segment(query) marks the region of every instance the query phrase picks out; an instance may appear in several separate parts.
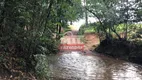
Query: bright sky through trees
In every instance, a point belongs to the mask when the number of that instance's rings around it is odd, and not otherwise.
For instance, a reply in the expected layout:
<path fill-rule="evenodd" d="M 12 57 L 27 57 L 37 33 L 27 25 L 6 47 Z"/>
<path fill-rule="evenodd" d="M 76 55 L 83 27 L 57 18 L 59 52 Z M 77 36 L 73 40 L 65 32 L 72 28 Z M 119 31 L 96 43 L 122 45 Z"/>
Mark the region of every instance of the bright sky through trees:
<path fill-rule="evenodd" d="M 85 17 L 81 19 L 80 19 L 77 21 L 73 22 L 73 26 L 76 26 L 78 29 L 79 31 L 79 29 L 81 26 L 81 25 L 85 24 Z M 88 23 L 92 23 L 97 21 L 98 20 L 93 17 L 89 17 L 88 15 Z M 84 6 L 85 5 L 84 0 L 82 0 L 82 5 Z"/>
<path fill-rule="evenodd" d="M 81 19 L 77 21 L 73 22 L 73 26 L 75 26 L 79 29 L 81 26 L 81 25 L 85 24 L 85 18 L 84 18 L 82 19 Z M 93 17 L 88 17 L 88 22 L 91 23 L 98 21 Z"/>

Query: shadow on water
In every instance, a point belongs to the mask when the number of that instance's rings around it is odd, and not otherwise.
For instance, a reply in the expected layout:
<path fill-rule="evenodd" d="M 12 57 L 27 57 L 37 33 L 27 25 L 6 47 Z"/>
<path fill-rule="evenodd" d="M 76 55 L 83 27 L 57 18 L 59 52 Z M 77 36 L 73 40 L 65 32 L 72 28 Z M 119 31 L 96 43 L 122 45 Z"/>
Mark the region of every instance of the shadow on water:
<path fill-rule="evenodd" d="M 78 52 L 72 51 L 74 52 L 61 52 L 63 53 L 59 55 L 53 56 L 49 64 L 50 68 L 50 77 L 52 77 L 52 79 L 50 80 L 142 80 L 142 67 L 139 65 L 134 64 L 120 60 L 115 60 L 104 56 L 94 55 L 93 54 L 88 56 L 89 55 L 83 55 L 82 52 Z"/>

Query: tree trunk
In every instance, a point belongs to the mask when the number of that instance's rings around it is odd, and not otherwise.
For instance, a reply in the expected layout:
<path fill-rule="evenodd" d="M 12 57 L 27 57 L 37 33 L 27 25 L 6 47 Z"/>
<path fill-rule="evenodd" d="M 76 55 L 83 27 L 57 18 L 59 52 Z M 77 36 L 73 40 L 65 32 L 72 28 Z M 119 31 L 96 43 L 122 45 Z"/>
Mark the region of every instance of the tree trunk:
<path fill-rule="evenodd" d="M 110 28 L 116 35 L 120 41 L 122 38 L 120 36 L 114 29 Z"/>
<path fill-rule="evenodd" d="M 85 13 L 85 24 L 87 28 L 88 26 L 88 13 L 86 9 L 87 4 L 86 0 L 84 0 L 84 2 L 85 6 L 84 4 L 85 9 L 84 7 Z"/>

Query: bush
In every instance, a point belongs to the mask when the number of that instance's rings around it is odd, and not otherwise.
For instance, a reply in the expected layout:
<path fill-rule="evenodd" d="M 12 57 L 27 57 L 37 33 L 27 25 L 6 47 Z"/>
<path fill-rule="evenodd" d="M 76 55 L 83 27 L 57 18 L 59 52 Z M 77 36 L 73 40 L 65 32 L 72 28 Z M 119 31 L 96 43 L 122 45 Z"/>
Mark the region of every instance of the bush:
<path fill-rule="evenodd" d="M 46 55 L 41 54 L 37 54 L 36 56 L 35 54 L 35 58 L 37 62 L 37 63 L 35 67 L 36 73 L 39 79 L 40 80 L 47 80 L 49 76 L 49 72 L 48 59 Z"/>

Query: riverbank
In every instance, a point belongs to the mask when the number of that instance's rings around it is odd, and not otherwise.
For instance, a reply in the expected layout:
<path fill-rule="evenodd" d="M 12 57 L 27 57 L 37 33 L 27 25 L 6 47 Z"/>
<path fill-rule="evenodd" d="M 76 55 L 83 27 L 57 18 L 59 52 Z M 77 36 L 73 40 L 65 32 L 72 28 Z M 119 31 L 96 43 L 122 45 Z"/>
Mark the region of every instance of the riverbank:
<path fill-rule="evenodd" d="M 85 33 L 84 36 L 84 41 L 86 42 L 84 42 L 87 48 L 92 51 L 92 49 L 95 53 L 104 55 L 115 58 L 116 59 L 120 59 L 135 63 L 142 64 L 142 45 L 140 40 L 136 42 L 134 41 L 128 41 L 115 39 L 111 40 L 104 40 L 100 42 L 98 35 L 95 33 Z"/>
<path fill-rule="evenodd" d="M 101 43 L 100 41 L 100 45 L 94 50 L 97 52 L 101 54 L 102 54 L 113 57 L 113 58 L 122 59 L 132 62 L 140 64 L 142 64 L 142 45 L 140 45 L 130 41 L 125 41 L 114 39 L 116 40 L 110 40 L 112 41 L 108 40 L 103 40 Z"/>

